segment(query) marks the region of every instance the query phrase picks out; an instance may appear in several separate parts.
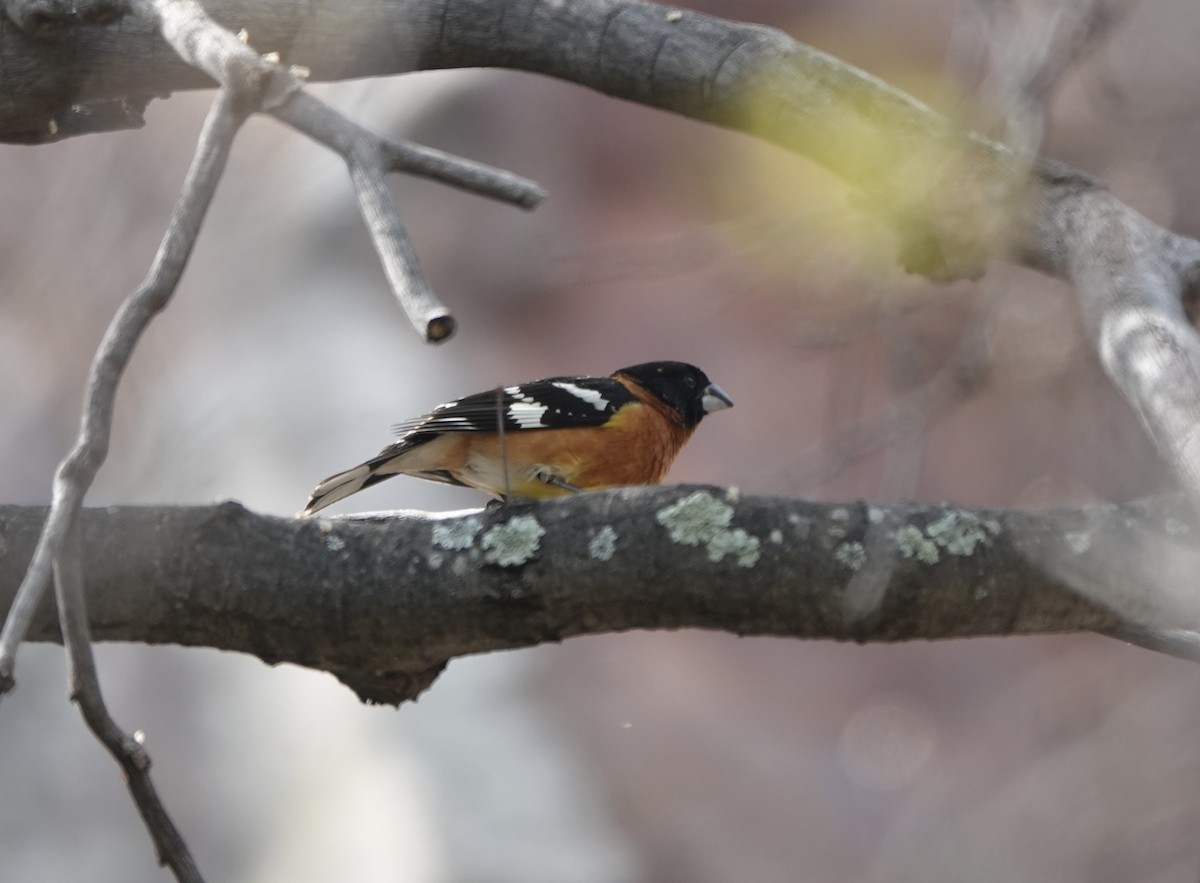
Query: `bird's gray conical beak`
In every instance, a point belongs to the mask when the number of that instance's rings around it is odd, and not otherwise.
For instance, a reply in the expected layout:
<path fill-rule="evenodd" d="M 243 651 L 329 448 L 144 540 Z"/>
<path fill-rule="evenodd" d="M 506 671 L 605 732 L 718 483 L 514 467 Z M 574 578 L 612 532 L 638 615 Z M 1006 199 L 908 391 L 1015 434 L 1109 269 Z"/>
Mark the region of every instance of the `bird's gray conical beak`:
<path fill-rule="evenodd" d="M 711 383 L 703 390 L 702 403 L 703 410 L 706 414 L 732 407 L 733 403 L 729 396 L 716 384 Z"/>

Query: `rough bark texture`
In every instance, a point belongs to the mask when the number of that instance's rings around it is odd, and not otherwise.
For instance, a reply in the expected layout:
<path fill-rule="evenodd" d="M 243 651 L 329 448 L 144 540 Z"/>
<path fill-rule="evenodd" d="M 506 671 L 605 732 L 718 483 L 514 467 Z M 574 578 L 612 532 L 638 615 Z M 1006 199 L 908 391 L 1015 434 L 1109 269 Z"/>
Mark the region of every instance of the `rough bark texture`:
<path fill-rule="evenodd" d="M 1184 628 L 1193 618 L 1174 581 L 1179 556 L 1102 556 L 1106 566 L 1087 568 L 1088 555 L 1053 556 L 1055 580 L 1044 574 L 1048 558 L 1006 545 L 1008 519 L 1016 519 L 1035 551 L 1080 533 L 1066 522 L 1096 518 L 1095 512 L 1058 513 L 1043 541 L 1038 514 L 996 516 L 1002 531 L 971 543 L 971 554 L 959 555 L 944 547 L 936 565 L 926 525 L 896 542 L 905 517 L 940 522 L 933 510 L 912 510 L 855 539 L 863 507 L 845 507 L 846 525 L 831 524 L 832 511 L 787 501 L 736 504 L 739 533 L 718 525 L 699 545 L 721 560 L 661 540 L 660 498 L 624 491 L 548 507 L 538 557 L 518 568 L 486 563 L 491 550 L 439 548 L 429 520 L 402 519 L 386 528 L 338 521 L 321 537 L 316 526 L 257 519 L 235 509 L 179 511 L 201 535 L 218 537 L 228 523 L 259 539 L 257 558 L 238 532 L 237 555 L 198 559 L 207 544 L 179 548 L 190 566 L 171 565 L 185 598 L 201 597 L 200 586 L 233 593 L 233 619 L 210 634 L 200 628 L 209 606 L 188 610 L 196 624 L 176 623 L 174 637 L 146 632 L 135 639 L 224 645 L 240 634 L 251 653 L 329 668 L 371 698 L 391 701 L 416 694 L 450 656 L 599 630 L 690 625 L 762 633 L 876 640 L 1082 628 L 1115 629 L 1115 619 L 1082 601 L 1064 601 L 1063 584 L 1083 587 L 1137 623 Z M 1073 282 L 1097 354 L 1193 497 L 1200 497 L 1200 342 L 1183 315 L 1200 265 L 1200 244 L 1160 228 L 1108 195 L 1088 176 L 1054 162 L 1032 159 L 958 129 L 930 109 L 862 72 L 774 30 L 657 5 L 600 0 L 483 0 L 310 3 L 216 0 L 206 5 L 217 20 L 322 80 L 460 66 L 498 66 L 534 71 L 772 140 L 828 167 L 865 196 L 865 207 L 893 222 L 905 266 L 937 279 L 978 275 L 988 255 L 1004 254 Z M 82 125 L 91 109 L 142 105 L 147 97 L 207 83 L 155 34 L 147 18 L 129 15 L 111 27 L 84 27 L 41 39 L 0 18 L 0 50 L 7 88 L 0 98 L 0 138 L 51 141 Z M 585 547 L 581 531 L 598 531 L 609 521 L 620 541 L 612 560 L 544 552 Z M 324 628 L 287 630 L 286 623 L 305 622 L 302 606 L 281 615 L 272 605 L 284 584 L 320 612 Z M 206 71 L 244 62 L 244 47 L 225 34 L 229 47 L 189 46 Z M 822 539 L 797 545 L 793 522 L 767 519 L 791 512 Z M 399 632 L 380 633 L 390 620 L 350 615 L 404 609 Z M 438 605 L 466 588 L 480 592 L 452 611 Z M 170 542 L 163 524 L 140 522 L 149 538 Z M 406 648 L 383 660 L 366 658 L 368 647 Z M 88 565 L 93 584 L 103 585 L 105 561 Z M 588 513 L 568 530 L 556 515 Z M 479 516 L 483 533 L 507 512 Z M 123 548 L 115 534 L 94 547 Z M 296 561 L 307 562 L 308 583 L 297 576 Z M 1063 561 L 1073 562 L 1070 580 L 1058 572 Z M 1121 574 L 1125 594 L 1107 592 Z M 118 531 L 122 519 L 114 515 L 104 529 Z M 1063 619 L 1064 608 L 1093 617 Z M 1076 545 L 1091 548 L 1090 527 Z"/>
<path fill-rule="evenodd" d="M 90 615 L 95 639 L 210 646 L 330 671 L 368 701 L 395 703 L 417 696 L 453 657 L 595 633 L 634 629 L 715 628 L 742 634 L 881 641 L 1114 629 L 1123 618 L 1076 590 L 1109 584 L 1126 614 L 1179 619 L 1180 611 L 1162 608 L 1163 586 L 1151 584 L 1168 547 L 1182 554 L 1195 530 L 1180 501 L 1078 510 L 970 511 L 952 507 L 806 503 L 776 498 L 745 497 L 713 487 L 628 488 L 533 505 L 432 517 L 404 512 L 357 518 L 296 520 L 255 514 L 234 503 L 203 507 L 85 509 L 83 521 Z M 0 507 L 0 611 L 6 610 L 30 556 L 45 511 L 35 507 Z M 48 602 L 32 627 L 34 640 L 57 640 L 59 632 Z M 1167 579 L 1183 587 L 1197 557 L 1189 552 Z M 864 576 L 876 586 L 863 594 Z"/>

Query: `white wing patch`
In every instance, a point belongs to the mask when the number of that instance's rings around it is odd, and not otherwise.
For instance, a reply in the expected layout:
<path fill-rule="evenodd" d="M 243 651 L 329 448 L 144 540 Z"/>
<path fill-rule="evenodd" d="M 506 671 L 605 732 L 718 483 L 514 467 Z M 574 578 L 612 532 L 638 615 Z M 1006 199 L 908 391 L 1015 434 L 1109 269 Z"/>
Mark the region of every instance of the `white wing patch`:
<path fill-rule="evenodd" d="M 504 392 L 514 400 L 507 408 L 507 417 L 517 424 L 518 428 L 525 429 L 542 428 L 542 418 L 547 410 L 546 406 L 539 404 L 535 398 L 531 396 L 518 386 L 505 388 Z"/>
<path fill-rule="evenodd" d="M 554 381 L 552 385 L 574 396 L 582 401 L 592 404 L 598 411 L 605 411 L 609 406 L 609 401 L 598 391 L 584 388 L 568 382 Z"/>
<path fill-rule="evenodd" d="M 542 417 L 547 410 L 546 406 L 538 404 L 533 400 L 523 396 L 520 401 L 510 404 L 507 410 L 507 417 L 512 420 L 522 429 L 531 429 L 543 427 Z"/>
<path fill-rule="evenodd" d="M 512 431 L 564 428 L 602 425 L 606 417 L 618 407 L 633 398 L 622 386 L 606 378 L 560 377 L 502 389 L 479 393 L 440 405 L 427 415 L 402 421 L 391 428 L 403 439 L 411 435 L 413 444 L 421 444 L 442 432 L 496 432 L 502 426 Z M 501 414 L 496 404 L 502 404 Z"/>

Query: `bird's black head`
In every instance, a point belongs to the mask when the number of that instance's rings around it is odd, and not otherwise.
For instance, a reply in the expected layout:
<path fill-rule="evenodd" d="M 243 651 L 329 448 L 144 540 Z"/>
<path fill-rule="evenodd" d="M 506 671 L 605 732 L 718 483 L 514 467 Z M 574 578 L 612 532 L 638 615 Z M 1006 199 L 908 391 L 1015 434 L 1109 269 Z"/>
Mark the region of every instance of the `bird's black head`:
<path fill-rule="evenodd" d="M 658 361 L 640 364 L 621 369 L 613 374 L 628 377 L 661 400 L 679 414 L 684 425 L 690 428 L 695 426 L 706 414 L 732 406 L 732 401 L 720 387 L 710 381 L 703 371 L 690 364 L 671 361 Z"/>

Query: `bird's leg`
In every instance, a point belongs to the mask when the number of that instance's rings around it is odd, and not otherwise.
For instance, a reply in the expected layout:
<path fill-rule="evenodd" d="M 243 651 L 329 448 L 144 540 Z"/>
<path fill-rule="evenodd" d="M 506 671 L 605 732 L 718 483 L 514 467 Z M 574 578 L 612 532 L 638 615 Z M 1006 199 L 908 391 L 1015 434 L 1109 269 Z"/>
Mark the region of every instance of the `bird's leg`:
<path fill-rule="evenodd" d="M 538 470 L 533 473 L 538 480 L 548 485 L 562 489 L 571 493 L 581 493 L 582 489 L 566 482 L 549 472 L 542 470 Z"/>

